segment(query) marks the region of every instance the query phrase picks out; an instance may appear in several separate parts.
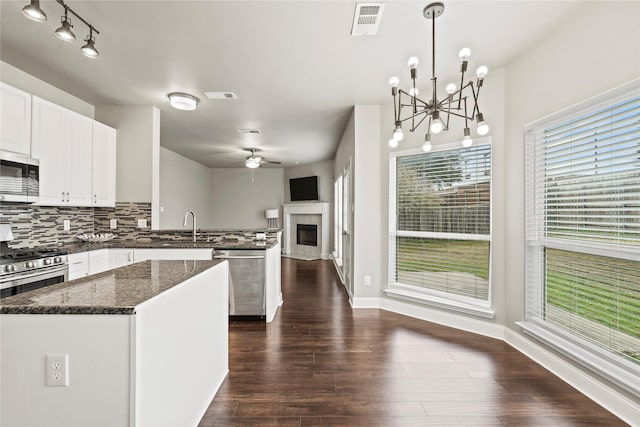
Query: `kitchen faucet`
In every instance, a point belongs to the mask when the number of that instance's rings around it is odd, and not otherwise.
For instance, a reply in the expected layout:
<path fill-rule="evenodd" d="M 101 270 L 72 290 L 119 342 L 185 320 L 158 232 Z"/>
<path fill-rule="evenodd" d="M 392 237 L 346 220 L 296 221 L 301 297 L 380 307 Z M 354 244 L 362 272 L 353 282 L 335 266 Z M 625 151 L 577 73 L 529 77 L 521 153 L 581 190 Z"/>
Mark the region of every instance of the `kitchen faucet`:
<path fill-rule="evenodd" d="M 189 214 L 191 214 L 193 218 L 193 228 L 192 232 L 193 238 L 193 242 L 196 242 L 197 235 L 196 230 L 196 214 L 191 210 L 190 210 L 185 213 L 183 224 L 183 228 L 187 226 L 187 221 Z"/>

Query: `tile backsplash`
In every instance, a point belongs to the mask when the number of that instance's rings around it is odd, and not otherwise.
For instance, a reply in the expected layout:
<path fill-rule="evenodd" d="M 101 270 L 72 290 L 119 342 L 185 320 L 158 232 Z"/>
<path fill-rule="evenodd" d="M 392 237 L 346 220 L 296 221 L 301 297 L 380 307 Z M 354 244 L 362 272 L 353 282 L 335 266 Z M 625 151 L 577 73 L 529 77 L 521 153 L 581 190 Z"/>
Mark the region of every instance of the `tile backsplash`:
<path fill-rule="evenodd" d="M 0 222 L 11 224 L 14 237 L 13 241 L 8 244 L 10 248 L 19 249 L 38 247 L 52 247 L 61 244 L 78 243 L 77 234 L 113 232 L 119 235 L 131 235 L 131 238 L 144 237 L 151 234 L 151 203 L 119 203 L 114 208 L 70 207 L 53 207 L 3 203 L 0 207 Z M 147 219 L 147 229 L 137 229 L 137 219 Z M 109 219 L 117 219 L 118 227 L 115 231 L 109 228 Z M 70 230 L 64 231 L 64 220 L 70 220 Z"/>
<path fill-rule="evenodd" d="M 53 207 L 3 203 L 0 207 L 0 223 L 11 223 L 14 239 L 8 245 L 10 249 L 39 248 L 78 243 L 77 235 L 84 234 L 113 232 L 117 235 L 116 240 L 121 243 L 141 239 L 156 239 L 170 241 L 190 240 L 192 236 L 189 229 L 151 231 L 151 202 L 117 202 L 115 208 L 69 207 Z M 265 232 L 267 241 L 277 239 L 277 231 L 267 230 L 199 230 L 200 239 L 216 242 L 225 241 L 253 241 L 256 237 L 256 231 Z M 137 228 L 138 219 L 144 219 L 147 223 L 147 228 Z M 117 229 L 110 229 L 110 222 L 113 219 L 117 220 Z M 64 231 L 64 220 L 70 220 L 70 230 Z"/>

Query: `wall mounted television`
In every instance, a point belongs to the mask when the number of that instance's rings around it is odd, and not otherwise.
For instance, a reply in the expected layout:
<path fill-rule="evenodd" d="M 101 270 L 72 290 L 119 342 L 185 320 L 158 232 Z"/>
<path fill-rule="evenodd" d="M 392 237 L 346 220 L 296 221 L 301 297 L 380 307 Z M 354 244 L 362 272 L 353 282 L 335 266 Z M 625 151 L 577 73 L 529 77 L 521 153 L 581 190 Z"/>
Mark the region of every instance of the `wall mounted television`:
<path fill-rule="evenodd" d="M 317 176 L 308 176 L 310 177 L 295 178 L 289 179 L 290 197 L 292 202 L 299 201 L 318 201 L 318 189 Z"/>

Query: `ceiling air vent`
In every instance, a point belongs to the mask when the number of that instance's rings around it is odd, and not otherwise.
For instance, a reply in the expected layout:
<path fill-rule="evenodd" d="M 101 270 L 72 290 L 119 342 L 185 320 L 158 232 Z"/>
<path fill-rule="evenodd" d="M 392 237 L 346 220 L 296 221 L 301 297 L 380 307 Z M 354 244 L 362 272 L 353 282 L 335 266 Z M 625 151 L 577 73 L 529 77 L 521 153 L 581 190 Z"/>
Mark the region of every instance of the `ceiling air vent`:
<path fill-rule="evenodd" d="M 259 134 L 262 132 L 258 129 L 237 129 L 237 131 L 238 133 L 243 135 L 252 134 Z"/>
<path fill-rule="evenodd" d="M 237 99 L 237 96 L 232 92 L 204 92 L 205 96 L 209 99 L 218 100 L 233 99 Z"/>
<path fill-rule="evenodd" d="M 355 36 L 364 35 L 373 35 L 377 32 L 384 7 L 384 3 L 357 3 L 354 18 L 351 34 Z"/>

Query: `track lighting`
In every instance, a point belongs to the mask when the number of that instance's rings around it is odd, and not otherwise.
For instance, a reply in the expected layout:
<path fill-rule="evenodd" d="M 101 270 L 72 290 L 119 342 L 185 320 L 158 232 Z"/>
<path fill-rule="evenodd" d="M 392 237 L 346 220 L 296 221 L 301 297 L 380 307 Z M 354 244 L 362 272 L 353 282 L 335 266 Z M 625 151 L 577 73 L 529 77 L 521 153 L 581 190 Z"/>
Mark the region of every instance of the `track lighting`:
<path fill-rule="evenodd" d="M 73 41 L 76 39 L 75 35 L 72 31 L 73 26 L 67 15 L 68 11 L 68 7 L 65 6 L 65 15 L 61 19 L 62 24 L 59 28 L 54 31 L 57 37 L 64 41 Z"/>
<path fill-rule="evenodd" d="M 99 55 L 99 53 L 95 47 L 95 38 L 92 34 L 94 29 L 90 26 L 90 33 L 85 40 L 86 44 L 81 48 L 82 53 L 86 56 L 90 58 L 97 58 Z"/>
<path fill-rule="evenodd" d="M 72 30 L 73 26 L 69 17 L 69 12 L 85 24 L 89 29 L 89 35 L 86 36 L 85 43 L 81 48 L 81 52 L 86 56 L 90 58 L 97 58 L 99 53 L 95 46 L 95 38 L 94 33 L 101 34 L 94 26 L 90 24 L 74 11 L 61 0 L 56 0 L 64 9 L 64 16 L 61 17 L 61 26 L 55 30 L 55 35 L 59 38 L 64 41 L 70 42 L 75 41 L 76 37 Z M 41 9 L 39 0 L 31 0 L 30 4 L 26 6 L 22 9 L 23 14 L 28 18 L 38 22 L 42 22 L 48 20 L 45 12 Z"/>
<path fill-rule="evenodd" d="M 31 0 L 30 4 L 26 6 L 22 9 L 23 14 L 28 18 L 35 21 L 39 22 L 43 22 L 47 20 L 47 17 L 44 11 L 40 7 L 39 0 Z"/>
<path fill-rule="evenodd" d="M 198 103 L 199 99 L 194 96 L 184 93 L 170 93 L 168 96 L 169 100 L 172 107 L 177 109 L 190 111 L 195 110 Z"/>
<path fill-rule="evenodd" d="M 398 87 L 399 79 L 393 76 L 389 81 L 394 102 L 394 123 L 393 140 L 388 141 L 391 147 L 396 147 L 402 139 L 402 122 L 411 121 L 410 132 L 414 132 L 427 118 L 428 126 L 423 147 L 426 151 L 431 148 L 430 137 L 434 134 L 449 130 L 449 122 L 452 115 L 464 119 L 464 136 L 463 143 L 465 147 L 471 146 L 473 142 L 471 138 L 468 122 L 476 120 L 477 124 L 476 132 L 480 135 L 486 135 L 489 131 L 489 127 L 480 111 L 478 104 L 479 93 L 489 69 L 485 66 L 481 66 L 476 70 L 477 81 L 468 80 L 465 84 L 465 77 L 471 52 L 469 48 L 464 48 L 459 51 L 460 67 L 460 89 L 453 82 L 445 87 L 446 95 L 438 99 L 437 86 L 437 79 L 435 75 L 435 21 L 444 11 L 444 3 L 436 2 L 426 6 L 423 11 L 423 16 L 427 19 L 432 21 L 431 51 L 432 55 L 432 75 L 431 79 L 433 87 L 431 94 L 425 100 L 418 98 L 418 90 L 416 86 L 417 72 L 419 61 L 417 57 L 411 57 L 408 62 L 411 81 L 411 86 L 408 91 L 403 90 Z M 472 104 L 471 112 L 466 109 L 468 101 Z"/>

